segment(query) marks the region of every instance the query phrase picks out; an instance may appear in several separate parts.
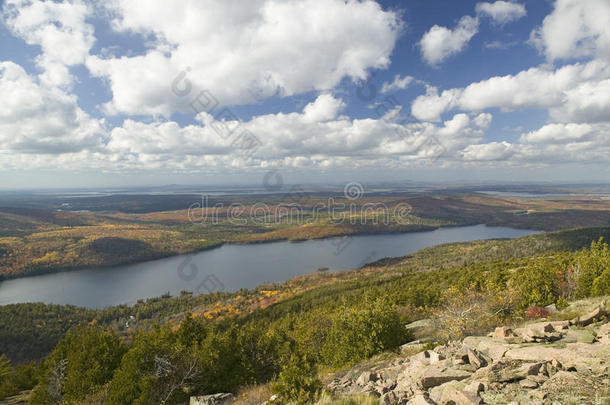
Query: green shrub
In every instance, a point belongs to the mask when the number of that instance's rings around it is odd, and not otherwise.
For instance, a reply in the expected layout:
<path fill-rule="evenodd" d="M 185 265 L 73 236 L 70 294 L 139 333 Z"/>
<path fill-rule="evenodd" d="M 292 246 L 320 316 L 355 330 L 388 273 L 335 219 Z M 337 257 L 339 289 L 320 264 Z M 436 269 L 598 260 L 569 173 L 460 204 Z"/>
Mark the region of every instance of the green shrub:
<path fill-rule="evenodd" d="M 567 308 L 569 305 L 569 303 L 562 297 L 561 297 L 557 300 L 556 304 L 556 308 L 559 310 L 562 310 Z"/>
<path fill-rule="evenodd" d="M 610 279 L 610 251 L 608 244 L 604 243 L 602 237 L 596 242 L 592 242 L 590 249 L 584 249 L 576 256 L 577 283 L 576 294 L 577 298 L 584 298 L 593 295 L 603 295 L 609 291 Z"/>
<path fill-rule="evenodd" d="M 594 279 L 591 290 L 593 296 L 607 295 L 610 294 L 610 267 L 604 270 L 599 276 Z"/>
<path fill-rule="evenodd" d="M 126 349 L 115 334 L 98 326 L 80 327 L 69 332 L 59 343 L 43 364 L 43 373 L 35 393 L 30 400 L 30 404 L 57 403 L 61 401 L 68 402 L 80 400 L 91 394 L 111 379 L 115 370 L 118 366 Z"/>
<path fill-rule="evenodd" d="M 0 354 L 0 383 L 2 383 L 6 377 L 10 374 L 11 370 L 10 362 L 6 355 L 2 354 L 1 356 Z"/>
<path fill-rule="evenodd" d="M 546 259 L 537 259 L 532 261 L 522 269 L 519 269 L 514 275 L 511 284 L 517 290 L 518 296 L 518 307 L 523 310 L 531 306 L 546 306 L 556 302 L 558 295 L 558 291 L 559 279 L 557 271 L 558 264 L 552 260 Z"/>
<path fill-rule="evenodd" d="M 33 362 L 22 364 L 14 367 L 4 374 L 4 377 L 0 377 L 0 399 L 17 394 L 22 391 L 31 389 L 36 385 L 38 365 Z M 5 356 L 0 356 L 0 369 L 3 368 L 2 364 L 8 364 Z M 3 374 L 1 370 L 0 374 Z"/>
<path fill-rule="evenodd" d="M 290 358 L 289 362 L 282 370 L 272 388 L 273 392 L 277 394 L 282 401 L 287 402 L 293 402 L 297 404 L 303 404 L 311 402 L 316 399 L 322 388 L 322 384 L 316 377 L 316 372 L 314 364 L 312 360 L 303 355 L 294 354 Z"/>
<path fill-rule="evenodd" d="M 148 401 L 153 401 L 155 395 L 154 390 L 159 379 L 165 375 L 164 361 L 172 354 L 172 349 L 175 339 L 169 328 L 158 328 L 146 333 L 140 333 L 136 338 L 132 347 L 123 357 L 119 367 L 116 371 L 110 385 L 110 389 L 107 401 L 109 405 L 144 404 Z"/>
<path fill-rule="evenodd" d="M 387 300 L 381 299 L 372 300 L 366 299 L 360 307 L 344 307 L 333 316 L 331 326 L 321 351 L 323 362 L 333 366 L 340 366 L 356 362 L 370 357 L 375 354 L 387 350 L 392 350 L 407 341 L 408 335 L 406 330 L 402 324 L 397 313 Z"/>

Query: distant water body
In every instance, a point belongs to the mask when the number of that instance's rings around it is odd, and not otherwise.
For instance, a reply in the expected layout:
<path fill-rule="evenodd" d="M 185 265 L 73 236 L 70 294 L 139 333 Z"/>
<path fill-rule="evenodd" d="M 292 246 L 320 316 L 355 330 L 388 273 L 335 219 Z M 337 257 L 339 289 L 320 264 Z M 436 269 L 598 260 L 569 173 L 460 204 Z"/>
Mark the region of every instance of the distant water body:
<path fill-rule="evenodd" d="M 226 244 L 218 248 L 189 255 L 176 256 L 142 263 L 105 268 L 98 268 L 49 274 L 4 281 L 0 285 L 0 305 L 22 302 L 39 302 L 74 305 L 92 308 L 101 308 L 114 305 L 135 303 L 138 299 L 156 297 L 168 292 L 172 295 L 177 295 L 183 290 L 205 293 L 212 291 L 236 291 L 242 288 L 252 288 L 266 282 L 281 282 L 300 275 L 314 272 L 320 268 L 327 268 L 331 271 L 353 269 L 381 258 L 404 256 L 423 248 L 446 243 L 498 238 L 514 238 L 536 233 L 537 231 L 476 225 L 463 227 L 442 228 L 430 231 L 395 234 L 368 235 L 297 242 L 279 242 L 245 245 Z"/>
<path fill-rule="evenodd" d="M 580 192 L 576 191 L 568 192 L 564 192 L 544 193 L 546 192 L 538 193 L 515 192 L 511 191 L 480 191 L 479 193 L 483 194 L 496 196 L 503 197 L 517 197 L 537 199 L 544 199 L 562 197 L 610 197 L 610 193 L 606 192 Z"/>

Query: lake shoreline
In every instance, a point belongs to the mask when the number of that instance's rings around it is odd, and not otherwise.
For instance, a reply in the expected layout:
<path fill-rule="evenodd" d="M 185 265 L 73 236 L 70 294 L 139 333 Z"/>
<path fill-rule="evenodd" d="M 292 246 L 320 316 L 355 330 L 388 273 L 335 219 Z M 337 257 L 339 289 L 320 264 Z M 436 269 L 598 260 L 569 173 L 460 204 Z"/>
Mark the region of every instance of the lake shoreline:
<path fill-rule="evenodd" d="M 316 269 L 327 268 L 332 272 L 357 270 L 371 264 L 391 258 L 403 257 L 425 248 L 440 245 L 481 240 L 517 238 L 540 232 L 533 230 L 522 230 L 505 227 L 479 225 L 442 227 L 418 232 L 389 233 L 366 235 L 353 235 L 347 238 L 338 237 L 300 241 L 279 241 L 256 244 L 219 244 L 218 249 L 206 249 L 194 254 L 166 257 L 148 262 L 119 266 L 98 267 L 76 271 L 65 271 L 42 274 L 37 277 L 24 277 L 8 280 L 0 284 L 0 301 L 3 305 L 22 302 L 38 302 L 94 308 L 100 308 L 125 304 L 130 305 L 139 300 L 161 296 L 166 293 L 176 296 L 185 290 L 198 295 L 216 291 L 229 292 L 252 288 L 269 283 L 281 283 L 299 276 L 316 273 Z"/>
<path fill-rule="evenodd" d="M 101 264 L 81 266 L 65 267 L 54 269 L 47 269 L 35 270 L 24 274 L 14 275 L 0 275 L 0 284 L 5 281 L 65 272 L 70 272 L 102 268 L 110 268 L 149 262 L 178 256 L 195 254 L 216 249 L 226 245 L 252 245 L 282 242 L 299 243 L 315 240 L 322 240 L 355 236 L 402 234 L 432 231 L 438 229 L 477 225 L 487 225 L 485 224 L 454 224 L 439 226 L 419 225 L 410 230 L 400 230 L 396 231 L 390 230 L 375 232 L 370 231 L 336 234 L 338 235 L 293 239 L 281 237 L 263 240 L 226 241 L 213 244 L 197 249 L 181 253 L 175 253 L 152 255 L 142 260 L 138 259 L 134 260 L 127 260 L 109 264 Z"/>
<path fill-rule="evenodd" d="M 490 227 L 505 227 L 520 230 L 526 230 L 540 232 L 548 232 L 548 230 L 499 225 L 497 224 L 475 223 L 461 223 L 438 226 L 424 225 L 418 225 L 409 230 L 393 230 L 381 229 L 377 232 L 366 231 L 349 233 L 343 233 L 330 236 L 326 235 L 318 237 L 292 239 L 279 237 L 263 240 L 246 240 L 242 241 L 238 240 L 218 242 L 201 248 L 181 253 L 173 253 L 165 254 L 160 252 L 144 259 L 126 260 L 117 262 L 110 264 L 100 264 L 81 266 L 65 267 L 54 269 L 47 269 L 35 270 L 24 274 L 14 275 L 0 275 L 0 285 L 5 281 L 39 276 L 44 275 L 95 269 L 101 268 L 106 269 L 149 262 L 173 257 L 190 255 L 208 251 L 220 248 L 226 245 L 249 245 L 268 244 L 281 242 L 300 243 L 316 240 L 325 240 L 339 238 L 358 236 L 390 235 L 395 234 L 408 234 L 422 232 L 427 232 L 441 229 L 482 225 Z"/>

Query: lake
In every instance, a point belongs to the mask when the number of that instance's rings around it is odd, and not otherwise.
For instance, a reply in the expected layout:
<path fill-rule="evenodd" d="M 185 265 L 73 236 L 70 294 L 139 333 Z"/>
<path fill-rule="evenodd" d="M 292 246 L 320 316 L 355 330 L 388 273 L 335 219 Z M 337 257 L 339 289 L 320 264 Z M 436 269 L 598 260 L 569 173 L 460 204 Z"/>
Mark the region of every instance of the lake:
<path fill-rule="evenodd" d="M 380 235 L 365 235 L 298 242 L 280 242 L 246 245 L 227 244 L 218 248 L 189 255 L 176 256 L 142 263 L 105 268 L 93 268 L 82 270 L 49 274 L 4 281 L 0 283 L 0 304 L 24 302 L 39 302 L 74 305 L 95 308 L 121 304 L 133 304 L 139 299 L 159 296 L 167 292 L 177 296 L 183 289 L 200 293 L 219 291 L 236 291 L 242 288 L 252 288 L 266 282 L 279 282 L 326 267 L 333 271 L 352 269 L 385 257 L 404 256 L 426 247 L 447 243 L 496 238 L 514 238 L 536 233 L 537 231 L 476 225 L 463 227 L 443 228 L 431 231 Z"/>

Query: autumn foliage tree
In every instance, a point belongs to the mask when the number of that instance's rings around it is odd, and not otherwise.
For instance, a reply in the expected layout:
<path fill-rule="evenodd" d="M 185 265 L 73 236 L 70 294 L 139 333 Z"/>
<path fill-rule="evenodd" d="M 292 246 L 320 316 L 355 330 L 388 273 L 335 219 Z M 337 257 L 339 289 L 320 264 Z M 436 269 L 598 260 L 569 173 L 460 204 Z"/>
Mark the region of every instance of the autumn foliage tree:
<path fill-rule="evenodd" d="M 480 289 L 473 285 L 463 289 L 453 286 L 443 292 L 440 305 L 434 312 L 434 317 L 438 326 L 438 333 L 440 338 L 447 341 L 460 339 L 465 336 L 483 333 L 501 323 L 513 312 L 515 297 L 514 291 L 496 288 L 488 288 Z"/>

